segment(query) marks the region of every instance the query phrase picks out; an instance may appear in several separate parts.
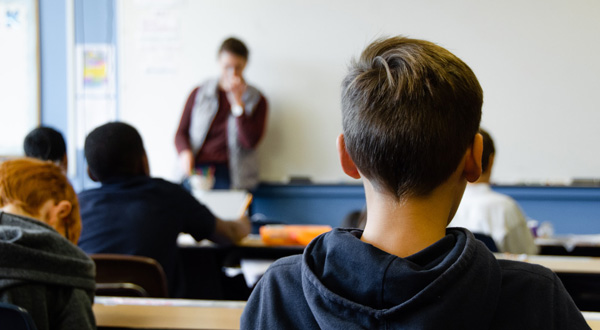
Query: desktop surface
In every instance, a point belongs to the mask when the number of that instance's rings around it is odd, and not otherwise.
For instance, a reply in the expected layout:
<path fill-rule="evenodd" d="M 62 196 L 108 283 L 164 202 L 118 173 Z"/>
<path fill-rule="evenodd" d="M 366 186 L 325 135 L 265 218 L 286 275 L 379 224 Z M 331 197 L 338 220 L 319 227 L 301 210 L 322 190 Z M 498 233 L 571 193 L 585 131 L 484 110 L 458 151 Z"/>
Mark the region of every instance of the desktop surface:
<path fill-rule="evenodd" d="M 141 298 L 111 297 L 96 297 L 93 308 L 98 328 L 163 329 L 239 329 L 241 315 L 245 306 L 245 302 L 239 301 L 220 301 L 198 300 Z"/>

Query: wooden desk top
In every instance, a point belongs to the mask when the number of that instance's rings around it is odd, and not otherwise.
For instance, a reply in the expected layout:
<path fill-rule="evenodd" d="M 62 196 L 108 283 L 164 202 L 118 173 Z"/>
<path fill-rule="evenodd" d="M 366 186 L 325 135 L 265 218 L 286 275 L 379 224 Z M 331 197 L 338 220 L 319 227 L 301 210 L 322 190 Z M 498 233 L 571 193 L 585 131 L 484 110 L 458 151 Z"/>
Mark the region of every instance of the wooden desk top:
<path fill-rule="evenodd" d="M 596 312 L 584 312 L 582 313 L 588 324 L 591 328 L 593 330 L 600 330 L 600 313 Z"/>
<path fill-rule="evenodd" d="M 142 298 L 108 297 L 96 297 L 93 309 L 98 327 L 120 327 L 144 329 L 239 329 L 241 315 L 246 303 L 235 301 L 217 301 L 195 300 Z"/>
<path fill-rule="evenodd" d="M 549 256 L 527 255 L 519 255 L 498 253 L 494 255 L 499 259 L 504 259 L 521 261 L 531 263 L 539 264 L 550 269 L 555 272 L 560 273 L 593 273 L 600 274 L 600 258 L 594 257 L 584 257 L 562 256 Z"/>
<path fill-rule="evenodd" d="M 246 303 L 235 301 L 219 301 L 168 299 L 139 298 L 103 297 L 97 297 L 93 308 L 98 327 L 123 327 L 135 329 L 233 329 L 239 329 L 241 315 Z M 594 312 L 582 312 L 589 326 L 594 330 L 600 330 L 600 313 Z"/>

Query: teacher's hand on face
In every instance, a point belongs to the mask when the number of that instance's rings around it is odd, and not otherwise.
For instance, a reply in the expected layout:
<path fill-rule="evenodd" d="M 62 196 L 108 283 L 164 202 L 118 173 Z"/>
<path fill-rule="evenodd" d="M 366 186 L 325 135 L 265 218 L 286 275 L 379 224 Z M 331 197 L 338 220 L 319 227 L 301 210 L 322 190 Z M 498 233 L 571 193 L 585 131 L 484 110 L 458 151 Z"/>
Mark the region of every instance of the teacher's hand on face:
<path fill-rule="evenodd" d="M 242 97 L 247 88 L 246 84 L 242 77 L 236 76 L 234 75 L 228 79 L 227 90 L 226 88 L 228 100 L 232 108 L 236 105 L 241 106 L 243 109 L 244 105 Z"/>

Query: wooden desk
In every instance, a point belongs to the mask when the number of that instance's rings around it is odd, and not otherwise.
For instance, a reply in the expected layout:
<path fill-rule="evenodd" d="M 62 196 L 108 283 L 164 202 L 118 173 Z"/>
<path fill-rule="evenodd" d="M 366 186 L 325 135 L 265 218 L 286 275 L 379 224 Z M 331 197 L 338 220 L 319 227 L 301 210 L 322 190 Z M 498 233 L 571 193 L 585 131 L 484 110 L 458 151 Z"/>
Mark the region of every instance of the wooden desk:
<path fill-rule="evenodd" d="M 498 253 L 494 255 L 499 259 L 505 259 L 521 261 L 531 263 L 539 264 L 550 269 L 556 273 L 600 274 L 600 258 L 592 257 L 553 256 L 521 255 L 520 255 Z"/>
<path fill-rule="evenodd" d="M 241 315 L 246 303 L 238 301 L 218 301 L 196 300 L 169 299 L 132 298 L 110 297 L 96 297 L 93 308 L 98 328 L 105 328 L 118 327 L 138 329 L 239 329 Z"/>
<path fill-rule="evenodd" d="M 594 330 L 600 330 L 600 313 L 594 312 L 583 312 L 583 315 L 591 329 Z"/>
<path fill-rule="evenodd" d="M 185 269 L 188 298 L 197 299 L 247 300 L 252 290 L 247 286 L 243 276 L 228 277 L 223 272 L 224 267 L 234 267 L 240 264 L 240 259 L 269 259 L 273 260 L 289 255 L 302 253 L 304 247 L 277 247 L 265 246 L 255 237 L 251 237 L 237 246 L 226 247 L 202 243 L 179 247 Z M 512 255 L 499 253 L 496 257 L 502 259 L 509 259 L 540 264 L 556 272 L 568 292 L 581 310 L 594 311 L 600 311 L 600 258 L 590 257 Z"/>
<path fill-rule="evenodd" d="M 558 255 L 581 256 L 587 256 L 600 257 L 600 235 L 564 235 L 548 238 L 536 238 L 535 242 L 540 248 L 540 255 Z"/>
<path fill-rule="evenodd" d="M 297 246 L 270 247 L 263 244 L 257 236 L 251 236 L 237 245 L 224 246 L 215 244 L 208 241 L 196 242 L 192 239 L 179 240 L 179 254 L 183 265 L 186 284 L 186 298 L 196 299 L 225 300 L 244 300 L 248 298 L 251 292 L 242 276 L 228 277 L 223 272 L 224 267 L 239 267 L 241 259 L 268 259 L 273 260 L 295 254 L 301 254 L 304 248 Z"/>
<path fill-rule="evenodd" d="M 239 329 L 241 315 L 246 302 L 166 299 L 130 298 L 106 297 L 97 297 L 93 308 L 98 328 L 121 327 L 135 329 Z M 594 330 L 600 330 L 600 313 L 592 312 L 582 312 L 589 326 Z"/>

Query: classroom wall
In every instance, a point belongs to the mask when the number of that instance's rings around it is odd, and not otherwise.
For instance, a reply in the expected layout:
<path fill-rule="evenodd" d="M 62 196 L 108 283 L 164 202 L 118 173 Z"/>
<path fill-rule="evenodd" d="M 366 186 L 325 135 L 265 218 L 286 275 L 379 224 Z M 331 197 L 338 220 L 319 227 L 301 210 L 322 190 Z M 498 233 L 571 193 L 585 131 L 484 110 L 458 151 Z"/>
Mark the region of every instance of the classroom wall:
<path fill-rule="evenodd" d="M 53 127 L 66 134 L 68 130 L 67 112 L 68 106 L 68 65 L 67 46 L 70 41 L 67 29 L 70 19 L 67 15 L 68 6 L 67 1 L 49 0 L 39 0 L 39 4 L 40 66 L 41 124 Z"/>
<path fill-rule="evenodd" d="M 39 0 L 41 107 L 41 125 L 54 127 L 62 132 L 66 140 L 69 160 L 69 179 L 77 191 L 94 186 L 87 174 L 87 167 L 83 153 L 83 141 L 88 132 L 96 126 L 86 124 L 100 115 L 93 114 L 98 111 L 116 113 L 116 92 L 109 96 L 111 102 L 104 102 L 105 96 L 98 93 L 90 95 L 80 92 L 83 78 L 82 68 L 78 68 L 77 53 L 91 49 L 96 45 L 105 45 L 116 48 L 117 28 L 117 16 L 114 0 Z M 117 67 L 117 63 L 108 63 L 109 66 Z M 111 84 L 118 85 L 114 78 Z M 99 107 L 96 102 L 103 101 Z M 111 119 L 117 119 L 115 114 Z M 94 123 L 103 123 L 96 120 Z"/>
<path fill-rule="evenodd" d="M 268 0 L 196 1 L 173 0 L 169 1 L 120 1 L 120 110 L 121 118 L 132 123 L 141 130 L 149 155 L 153 175 L 175 179 L 177 166 L 173 139 L 187 94 L 200 82 L 217 74 L 216 54 L 220 41 L 233 34 L 246 41 L 252 51 L 246 77 L 263 91 L 269 100 L 270 111 L 266 136 L 259 149 L 262 180 L 284 182 L 294 176 L 310 177 L 313 181 L 334 183 L 348 180 L 339 168 L 335 151 L 335 139 L 341 129 L 339 88 L 347 63 L 370 41 L 379 36 L 401 34 L 432 40 L 446 47 L 467 62 L 478 76 L 485 93 L 483 124 L 496 139 L 498 153 L 493 178 L 498 183 L 564 183 L 573 178 L 600 177 L 600 159 L 594 151 L 600 141 L 600 113 L 595 95 L 600 88 L 600 62 L 596 58 L 600 50 L 600 2 L 589 0 L 520 0 L 490 1 L 486 0 L 432 1 L 387 0 L 371 1 L 278 1 Z"/>

